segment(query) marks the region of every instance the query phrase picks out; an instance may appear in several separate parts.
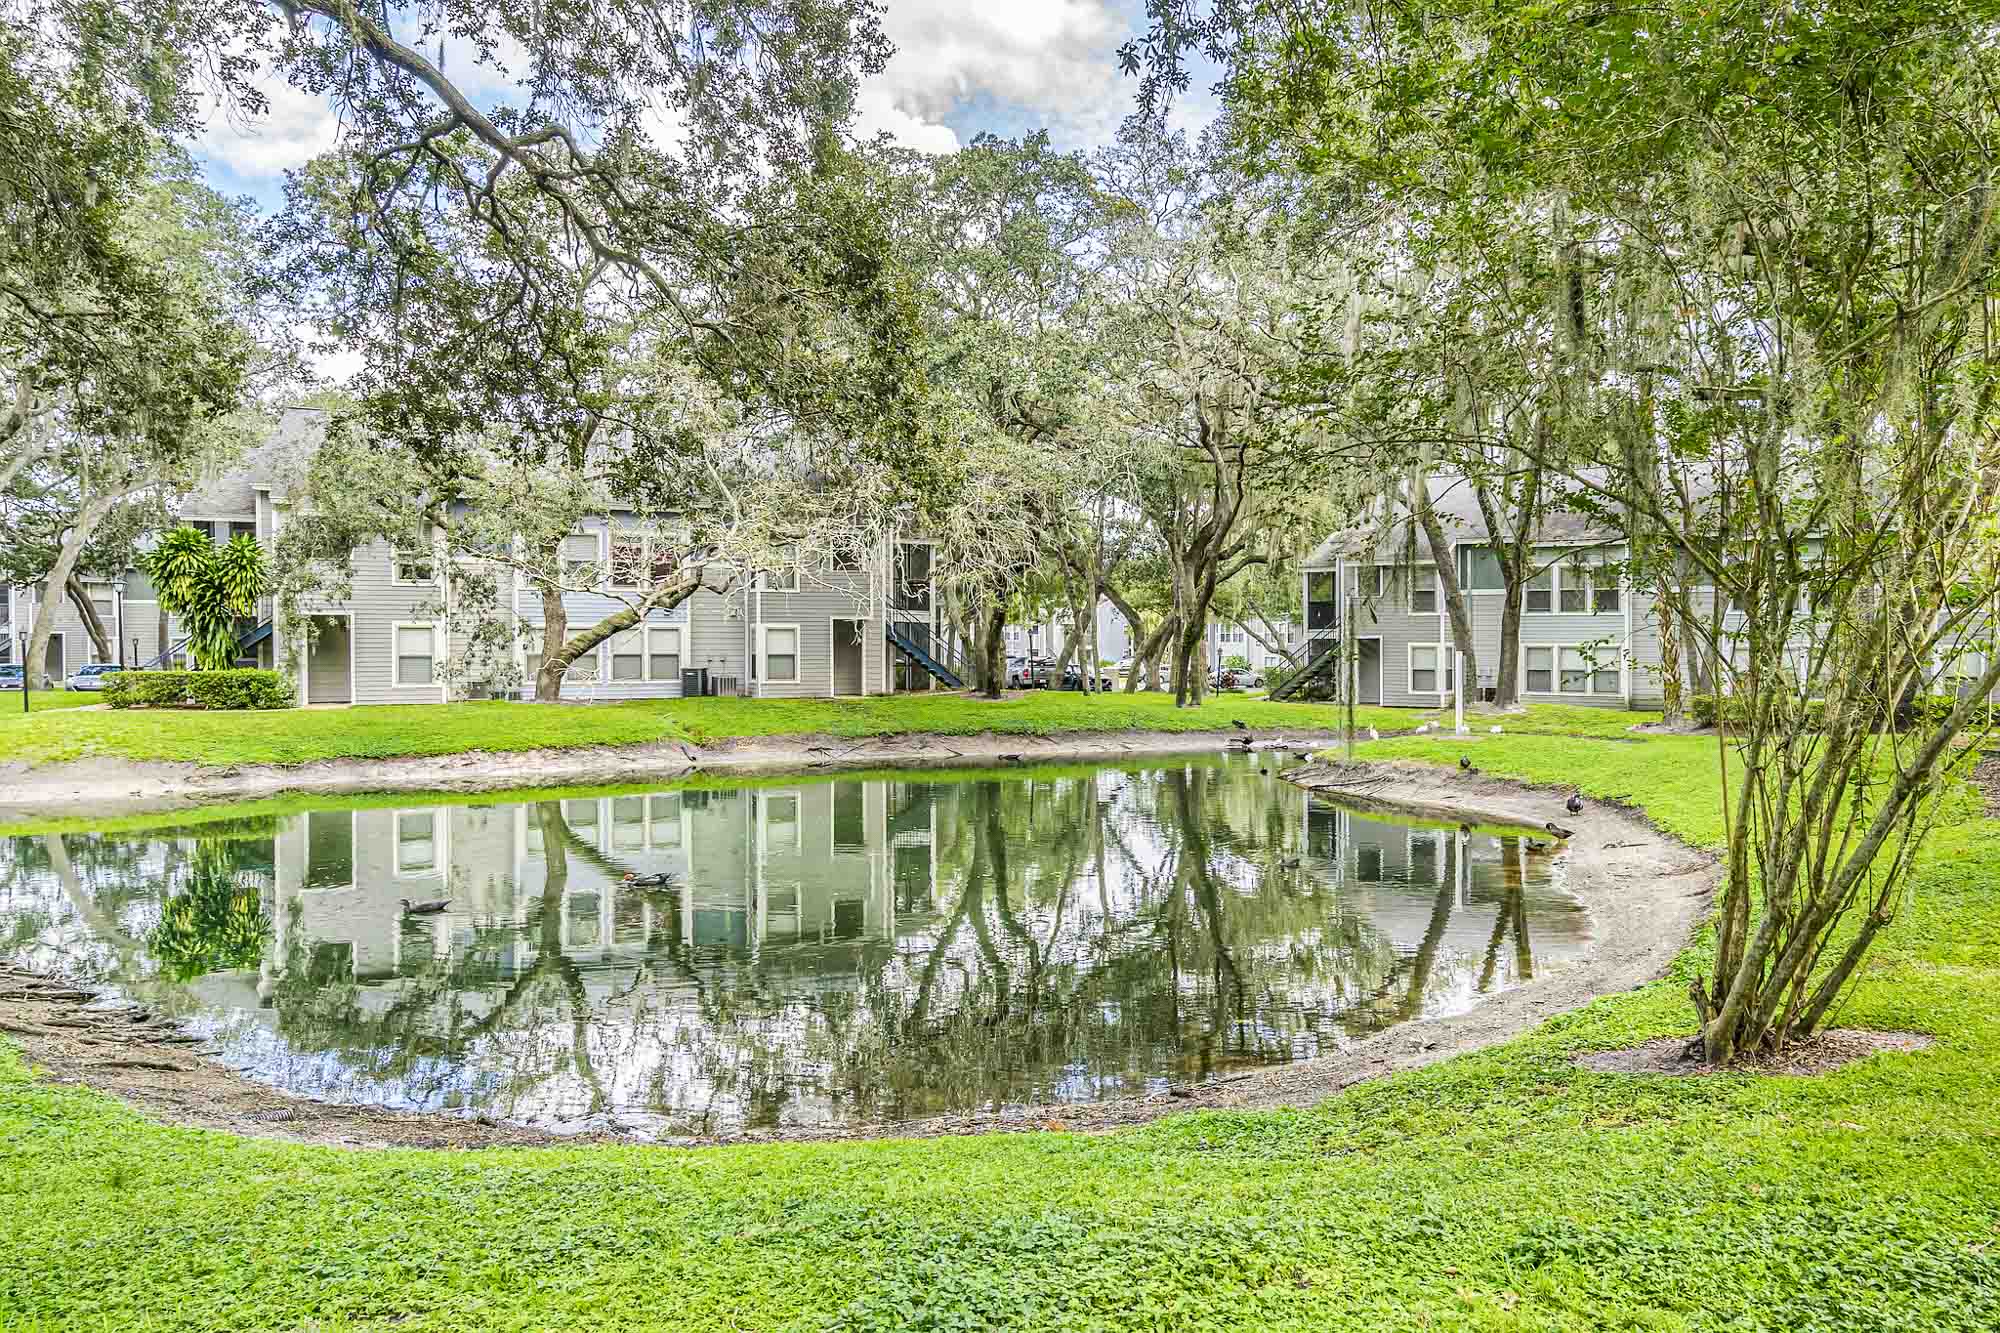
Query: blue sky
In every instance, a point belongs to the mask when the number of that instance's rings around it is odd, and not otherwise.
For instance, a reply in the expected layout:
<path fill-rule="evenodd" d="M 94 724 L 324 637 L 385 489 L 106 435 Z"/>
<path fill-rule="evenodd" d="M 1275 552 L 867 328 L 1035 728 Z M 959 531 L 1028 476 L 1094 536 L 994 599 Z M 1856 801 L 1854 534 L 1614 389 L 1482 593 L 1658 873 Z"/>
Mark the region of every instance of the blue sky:
<path fill-rule="evenodd" d="M 885 130 L 910 147 L 946 152 L 984 131 L 1012 138 L 1045 127 L 1060 146 L 1088 148 L 1108 141 L 1131 106 L 1136 84 L 1117 69 L 1116 48 L 1144 29 L 1142 0 L 887 0 L 884 25 L 898 53 L 861 91 L 857 129 L 865 134 Z M 284 173 L 335 144 L 339 124 L 325 101 L 276 82 L 265 83 L 272 113 L 249 125 L 213 124 L 194 146 L 212 185 L 226 194 L 251 196 L 268 209 L 281 202 Z M 1207 118 L 1213 105 L 1200 79 L 1191 95 L 1176 111 L 1176 120 L 1193 125 Z"/>

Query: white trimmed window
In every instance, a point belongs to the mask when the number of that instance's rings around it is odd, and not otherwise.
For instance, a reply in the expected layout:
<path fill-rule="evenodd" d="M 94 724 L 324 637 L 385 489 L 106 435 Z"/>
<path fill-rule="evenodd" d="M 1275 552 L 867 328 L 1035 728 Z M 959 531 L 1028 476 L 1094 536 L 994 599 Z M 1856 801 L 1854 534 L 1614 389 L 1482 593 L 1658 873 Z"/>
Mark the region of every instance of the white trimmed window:
<path fill-rule="evenodd" d="M 394 817 L 396 869 L 399 876 L 412 877 L 430 877 L 440 874 L 443 815 L 439 810 L 397 811 Z"/>
<path fill-rule="evenodd" d="M 436 631 L 434 626 L 426 624 L 396 625 L 393 630 L 393 684 L 398 687 L 436 685 Z"/>
<path fill-rule="evenodd" d="M 614 851 L 641 851 L 646 845 L 645 798 L 638 796 L 613 798 L 611 804 L 611 843 Z"/>
<path fill-rule="evenodd" d="M 638 531 L 613 529 L 609 538 L 609 580 L 611 588 L 622 590 L 636 590 L 646 581 L 648 570 L 646 535 Z"/>
<path fill-rule="evenodd" d="M 562 560 L 565 583 L 572 588 L 582 589 L 591 585 L 595 580 L 601 552 L 599 538 L 596 533 L 578 532 L 564 537 L 562 548 Z"/>
<path fill-rule="evenodd" d="M 1447 692 L 1452 689 L 1453 653 L 1436 644 L 1412 644 L 1409 648 L 1409 688 L 1412 693 L 1434 693 Z"/>
<path fill-rule="evenodd" d="M 1555 649 L 1547 646 L 1524 648 L 1525 664 L 1525 691 L 1531 693 L 1552 693 L 1554 689 L 1554 671 Z"/>
<path fill-rule="evenodd" d="M 796 592 L 799 588 L 799 572 L 795 549 L 790 545 L 780 548 L 778 565 L 763 575 L 763 588 L 768 591 L 785 592 Z"/>
<path fill-rule="evenodd" d="M 799 679 L 799 632 L 797 627 L 772 625 L 761 627 L 762 645 L 762 679 L 767 683 L 797 683 Z"/>
<path fill-rule="evenodd" d="M 1566 647 L 1560 649 L 1560 693 L 1583 694 L 1589 692 L 1590 669 L 1584 653 L 1580 648 Z"/>
<path fill-rule="evenodd" d="M 647 626 L 646 631 L 647 680 L 658 682 L 673 682 L 679 680 L 681 669 L 681 629 L 676 626 Z"/>
<path fill-rule="evenodd" d="M 1551 565 L 1532 575 L 1527 583 L 1524 598 L 1524 609 L 1526 613 L 1537 614 L 1552 613 L 1555 609 L 1556 569 Z"/>
<path fill-rule="evenodd" d="M 656 794 L 647 796 L 648 845 L 660 849 L 675 849 L 682 845 L 681 802 L 680 794 Z"/>
<path fill-rule="evenodd" d="M 1524 648 L 1525 678 L 1524 691 L 1531 693 L 1554 693 L 1578 695 L 1619 696 L 1623 694 L 1623 675 L 1621 659 L 1615 652 L 1606 655 L 1581 646 L 1530 646 Z"/>
<path fill-rule="evenodd" d="M 1410 613 L 1415 614 L 1435 614 L 1438 609 L 1438 573 L 1435 564 L 1420 564 L 1413 567 L 1410 594 Z"/>
<path fill-rule="evenodd" d="M 1589 577 L 1592 613 L 1597 614 L 1619 613 L 1622 606 L 1621 590 L 1617 571 L 1605 568 L 1607 564 L 1615 562 L 1615 557 L 1609 553 L 1600 551 L 1590 554 L 1584 567 Z"/>
<path fill-rule="evenodd" d="M 1558 602 L 1560 611 L 1566 614 L 1586 614 L 1587 607 L 1588 573 L 1581 557 L 1577 557 L 1563 563 L 1560 570 L 1560 581 Z"/>
<path fill-rule="evenodd" d="M 615 682 L 639 682 L 645 678 L 644 640 L 642 630 L 637 626 L 613 635 L 610 639 L 610 679 Z"/>
<path fill-rule="evenodd" d="M 428 524 L 423 524 L 413 542 L 397 545 L 392 554 L 392 580 L 398 586 L 433 586 L 436 580 L 436 560 L 433 528 Z"/>
<path fill-rule="evenodd" d="M 772 794 L 767 792 L 763 798 L 762 812 L 764 820 L 765 848 L 768 852 L 795 851 L 801 848 L 800 825 L 800 796 L 795 793 Z"/>

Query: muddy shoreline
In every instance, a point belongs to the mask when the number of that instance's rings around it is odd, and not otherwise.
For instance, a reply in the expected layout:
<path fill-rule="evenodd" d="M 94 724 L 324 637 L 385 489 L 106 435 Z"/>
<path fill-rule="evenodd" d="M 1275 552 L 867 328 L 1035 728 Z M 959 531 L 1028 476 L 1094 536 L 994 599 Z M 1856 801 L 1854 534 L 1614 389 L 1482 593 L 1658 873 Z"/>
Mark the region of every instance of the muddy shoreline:
<path fill-rule="evenodd" d="M 1603 995 L 1631 989 L 1662 976 L 1708 911 L 1719 872 L 1714 858 L 1660 832 L 1638 811 L 1592 801 L 1576 816 L 1562 809 L 1569 789 L 1531 787 L 1508 780 L 1413 763 L 1318 761 L 1287 770 L 1285 778 L 1354 808 L 1459 821 L 1537 826 L 1553 818 L 1574 832 L 1560 853 L 1567 861 L 1567 887 L 1589 913 L 1593 945 L 1585 957 L 1453 1016 L 1407 1022 L 1335 1054 L 1146 1097 L 1100 1103 L 1029 1106 L 895 1123 L 748 1132 L 725 1139 L 674 1139 L 670 1143 L 851 1140 L 1011 1131 L 1103 1131 L 1191 1109 L 1249 1109 L 1309 1105 L 1356 1083 L 1495 1044 Z M 250 1081 L 198 1056 L 181 1037 L 142 1016 L 126 1019 L 68 983 L 0 969 L 0 1029 L 50 1081 L 90 1087 L 120 1097 L 155 1119 L 175 1124 L 334 1146 L 467 1148 L 598 1142 L 641 1143 L 612 1124 L 589 1134 L 557 1134 L 521 1125 L 305 1101 Z M 1035 759 L 1188 752 L 1187 737 L 1147 737 L 1167 743 L 1147 750 L 1035 752 Z M 848 766 L 879 765 L 895 756 L 878 751 Z M 935 765 L 939 756 L 923 752 L 908 761 Z"/>
<path fill-rule="evenodd" d="M 1234 731 L 1157 732 L 1119 731 L 1052 735 L 904 733 L 864 738 L 811 734 L 735 738 L 704 747 L 675 743 L 366 759 L 331 759 L 296 765 L 213 766 L 186 762 L 96 758 L 51 765 L 0 764 L 0 837 L 9 823 L 56 818 L 102 818 L 181 811 L 199 806 L 293 795 L 347 796 L 404 792 L 476 794 L 518 789 L 670 782 L 701 774 L 753 776 L 885 768 L 942 768 L 990 765 L 1017 757 L 1026 764 L 1100 760 L 1225 751 L 1240 739 Z M 1258 741 L 1280 739 L 1321 747 L 1339 739 L 1334 732 L 1257 732 Z"/>

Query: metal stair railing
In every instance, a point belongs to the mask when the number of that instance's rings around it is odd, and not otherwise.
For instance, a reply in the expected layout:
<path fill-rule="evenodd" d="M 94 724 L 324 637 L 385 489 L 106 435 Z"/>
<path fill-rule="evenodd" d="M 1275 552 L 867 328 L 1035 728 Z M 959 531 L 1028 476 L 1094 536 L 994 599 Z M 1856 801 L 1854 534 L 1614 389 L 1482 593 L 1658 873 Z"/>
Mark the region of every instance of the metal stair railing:
<path fill-rule="evenodd" d="M 1283 701 L 1291 697 L 1310 680 L 1322 673 L 1338 656 L 1342 645 L 1340 636 L 1336 633 L 1327 637 L 1324 645 L 1313 651 L 1306 664 L 1268 695 L 1271 701 Z"/>
<path fill-rule="evenodd" d="M 256 646 L 274 633 L 274 622 L 268 620 L 240 633 L 236 645 L 239 651 Z M 180 654 L 191 641 L 193 635 L 186 635 L 176 642 L 165 652 L 136 668 L 140 670 L 154 670 Z"/>
<path fill-rule="evenodd" d="M 942 660 L 907 632 L 896 627 L 894 620 L 886 620 L 882 626 L 888 635 L 888 640 L 936 681 L 940 681 L 955 691 L 966 689 L 966 677 L 960 674 L 965 668 L 957 663 L 958 671 L 954 671 L 954 664 Z"/>

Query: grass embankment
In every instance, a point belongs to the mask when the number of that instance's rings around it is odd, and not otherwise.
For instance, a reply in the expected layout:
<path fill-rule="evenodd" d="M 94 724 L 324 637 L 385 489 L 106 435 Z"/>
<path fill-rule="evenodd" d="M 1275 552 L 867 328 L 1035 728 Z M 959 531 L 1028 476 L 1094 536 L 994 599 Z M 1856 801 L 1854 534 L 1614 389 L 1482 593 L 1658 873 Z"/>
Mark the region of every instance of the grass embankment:
<path fill-rule="evenodd" d="M 103 694 L 97 691 L 37 690 L 26 691 L 28 702 L 26 715 L 30 717 L 41 712 L 67 710 L 102 704 Z M 0 692 L 0 722 L 23 719 L 22 692 L 11 690 Z"/>
<path fill-rule="evenodd" d="M 700 745 L 733 738 L 812 733 L 854 738 L 903 733 L 969 735 L 986 731 L 1035 737 L 1087 731 L 1185 732 L 1229 729 L 1234 719 L 1270 734 L 1344 727 L 1344 711 L 1330 705 L 1276 703 L 1234 695 L 1211 699 L 1198 708 L 1178 709 L 1162 694 L 1091 696 L 1067 692 L 1037 692 L 993 702 L 947 693 L 836 700 L 650 700 L 574 707 L 498 702 L 244 712 L 121 710 L 20 718 L 0 729 L 0 759 L 40 764 L 102 756 L 215 764 L 295 764 L 324 759 L 451 755 L 474 751 L 513 752 L 541 748 L 581 748 L 674 741 Z M 1391 730 L 1412 727 L 1424 716 L 1408 709 L 1359 708 L 1356 725 Z M 1555 709 L 1559 713 L 1603 713 L 1592 725 L 1628 727 L 1640 716 L 1615 710 Z"/>
<path fill-rule="evenodd" d="M 1687 1030 L 1685 975 L 1598 1002 L 1504 1046 L 1360 1088 L 1307 1111 L 1192 1114 L 1106 1137 L 1040 1133 L 931 1141 L 696 1150 L 554 1149 L 465 1154 L 347 1153 L 158 1128 L 95 1093 L 35 1084 L 0 1044 L 0 1320 L 37 1328 L 637 1328 L 1992 1329 L 2000 1316 L 2000 822 L 1970 818 L 1942 831 L 1918 867 L 1911 910 L 1884 936 L 1841 1022 L 1935 1032 L 1932 1052 L 1884 1056 L 1818 1079 L 1633 1077 L 1575 1071 L 1570 1055 Z M 1628 796 L 1698 845 L 1719 842 L 1713 740 L 1657 737 L 1631 743 L 1532 735 L 1481 739 L 1475 753 L 1485 771 Z M 1403 739 L 1367 746 L 1366 756 L 1455 759 L 1464 741 Z"/>

